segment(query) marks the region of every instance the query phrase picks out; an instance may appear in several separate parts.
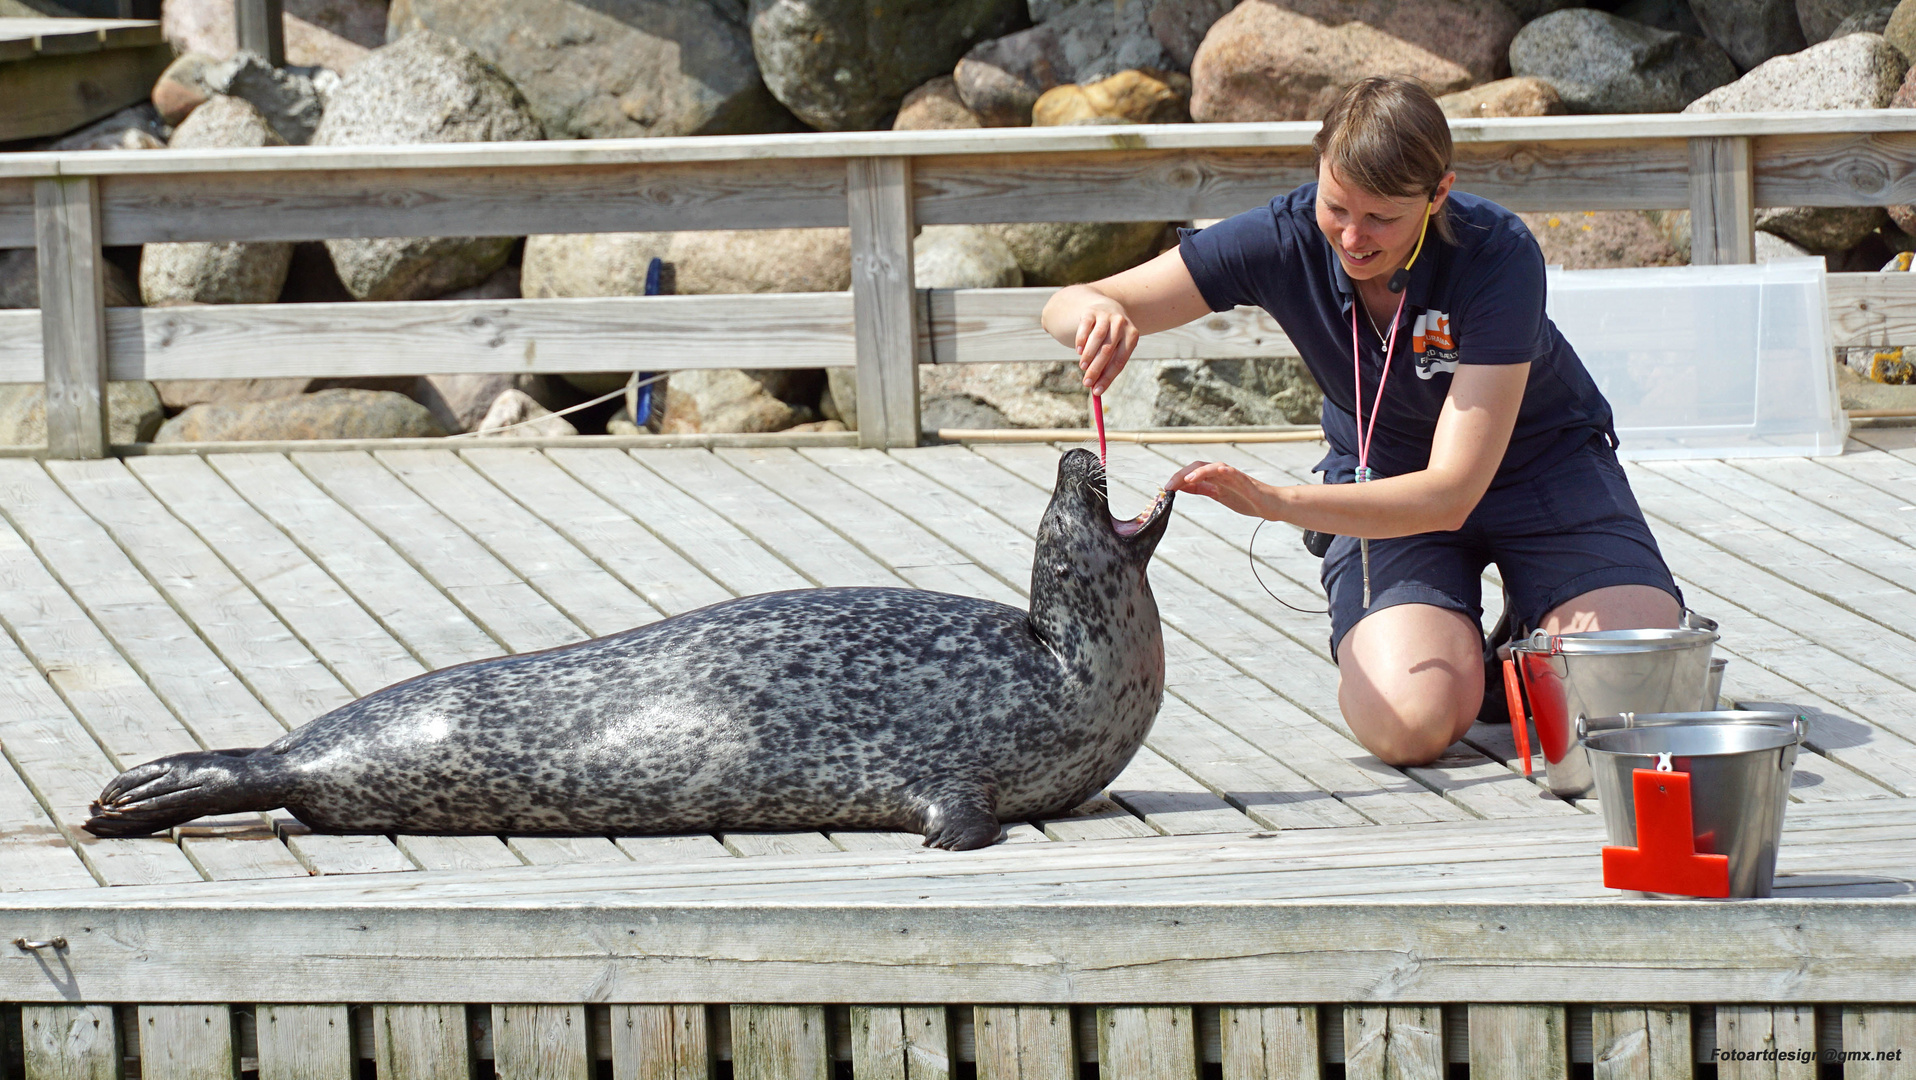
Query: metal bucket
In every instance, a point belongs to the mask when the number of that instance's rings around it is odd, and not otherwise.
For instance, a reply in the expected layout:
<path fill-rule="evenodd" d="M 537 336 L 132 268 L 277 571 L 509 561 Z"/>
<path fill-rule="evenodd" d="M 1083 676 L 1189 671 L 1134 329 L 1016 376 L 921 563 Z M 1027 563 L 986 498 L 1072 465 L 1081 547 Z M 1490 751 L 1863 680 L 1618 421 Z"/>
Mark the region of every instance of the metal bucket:
<path fill-rule="evenodd" d="M 1728 659 L 1712 657 L 1709 664 L 1703 708 L 1707 710 L 1716 710 L 1720 704 L 1723 680 Z"/>
<path fill-rule="evenodd" d="M 1581 722 L 1578 727 L 1593 769 L 1610 843 L 1631 848 L 1638 844 L 1633 774 L 1636 769 L 1657 769 L 1660 756 L 1668 754 L 1670 770 L 1690 774 L 1693 827 L 1697 852 L 1728 856 L 1730 897 L 1769 897 L 1793 767 L 1807 728 L 1807 717 L 1787 712 L 1703 711 L 1678 713 L 1628 715 Z"/>
<path fill-rule="evenodd" d="M 1719 635 L 1712 629 L 1683 628 L 1609 631 L 1554 635 L 1539 631 L 1510 649 L 1546 761 L 1546 784 L 1554 794 L 1576 799 L 1592 793 L 1594 782 L 1590 766 L 1575 733 L 1578 717 L 1609 717 L 1627 713 L 1659 713 L 1707 709 L 1717 703 L 1707 695 L 1712 647 Z"/>

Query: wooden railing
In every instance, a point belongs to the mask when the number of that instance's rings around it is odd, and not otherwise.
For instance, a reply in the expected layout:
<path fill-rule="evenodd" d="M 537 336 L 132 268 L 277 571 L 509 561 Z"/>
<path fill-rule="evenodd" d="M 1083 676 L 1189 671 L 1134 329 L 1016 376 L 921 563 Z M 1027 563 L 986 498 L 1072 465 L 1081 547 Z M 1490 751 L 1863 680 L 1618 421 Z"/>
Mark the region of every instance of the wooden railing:
<path fill-rule="evenodd" d="M 0 247 L 38 246 L 43 309 L 0 314 L 0 382 L 46 381 L 50 455 L 84 458 L 108 453 L 103 395 L 106 379 L 409 375 L 448 372 L 614 371 L 647 368 L 856 366 L 861 443 L 878 447 L 918 441 L 917 364 L 1067 358 L 1035 323 L 1046 290 L 915 290 L 911 241 L 917 225 L 999 222 L 1175 220 L 1229 216 L 1311 178 L 1311 122 L 748 136 L 426 146 L 4 155 L 0 160 Z M 850 226 L 853 256 L 851 292 L 780 295 L 244 306 L 106 310 L 101 273 L 103 246 L 176 241 L 303 240 L 358 236 L 488 235 Z M 1753 209 L 1774 206 L 1866 206 L 1916 202 L 1916 109 L 1815 113 L 1498 119 L 1454 122 L 1460 187 L 1515 209 L 1690 209 L 1695 262 L 1723 264 L 1753 257 Z M 1898 275 L 1840 275 L 1832 287 L 1837 344 L 1916 344 L 1916 284 Z M 1284 356 L 1291 346 L 1266 315 L 1240 309 L 1146 341 L 1142 357 Z"/>

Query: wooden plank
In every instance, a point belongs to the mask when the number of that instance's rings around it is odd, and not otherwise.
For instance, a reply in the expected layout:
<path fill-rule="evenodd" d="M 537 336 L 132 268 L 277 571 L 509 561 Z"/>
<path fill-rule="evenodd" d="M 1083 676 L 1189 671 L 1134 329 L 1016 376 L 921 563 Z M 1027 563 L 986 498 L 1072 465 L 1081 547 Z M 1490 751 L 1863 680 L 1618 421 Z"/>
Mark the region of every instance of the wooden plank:
<path fill-rule="evenodd" d="M 172 56 L 172 49 L 162 42 L 134 46 L 104 48 L 98 33 L 41 37 L 41 42 L 56 45 L 32 57 L 0 61 L 0 99 L 12 104 L 0 126 L 0 142 L 60 135 L 143 100 Z"/>
<path fill-rule="evenodd" d="M 1344 1011 L 1345 1075 L 1352 1080 L 1443 1080 L 1446 1068 L 1443 1046 L 1444 1025 L 1441 1006 L 1346 1006 Z"/>
<path fill-rule="evenodd" d="M 119 461 L 48 463 L 47 468 L 79 506 L 100 523 L 193 631 L 287 729 L 353 700 L 355 696 L 204 541 L 174 515 Z M 219 682 L 218 671 L 185 662 L 189 654 L 183 646 L 176 654 L 183 677 Z M 7 500 L 21 506 L 27 491 L 19 475 L 0 462 L 0 476 L 7 476 Z M 194 723 L 216 719 L 221 713 L 204 702 L 194 709 Z M 110 584 L 120 590 L 131 585 L 116 578 Z M 134 637 L 116 625 L 116 638 Z"/>
<path fill-rule="evenodd" d="M 1832 343 L 1837 347 L 1886 347 L 1916 344 L 1916 281 L 1911 281 L 1906 273 L 1841 273 L 1827 275 Z"/>
<path fill-rule="evenodd" d="M 810 581 L 822 587 L 855 586 L 907 587 L 909 583 L 803 508 L 787 501 L 775 486 L 762 485 L 728 461 L 710 450 L 661 450 L 631 457 L 754 537 Z M 580 475 L 590 457 L 579 452 L 554 450 L 548 456 Z"/>
<path fill-rule="evenodd" d="M 1111 1080 L 1196 1080 L 1199 1075 L 1197 1028 L 1192 1008 L 1181 1006 L 1116 1006 L 1097 1009 L 1099 1077 Z"/>
<path fill-rule="evenodd" d="M 1222 1080 L 1287 1080 L 1292 1077 L 1321 1076 L 1324 1058 L 1320 1048 L 1317 1005 L 1296 1006 L 1224 1006 L 1220 1011 Z"/>
<path fill-rule="evenodd" d="M 1908 1073 L 1911 1056 L 1916 1053 L 1916 1007 L 1906 1006 L 1846 1007 L 1842 1013 L 1842 1049 L 1845 1055 L 1859 1055 L 1843 1062 L 1843 1074 L 1846 1080 L 1890 1080 Z"/>
<path fill-rule="evenodd" d="M 332 1080 L 355 1075 L 358 1062 L 353 1052 L 351 1022 L 347 1005 L 284 1005 L 260 1004 L 254 1012 L 259 1080 Z"/>
<path fill-rule="evenodd" d="M 1012 361 L 1061 361 L 1074 359 L 1074 354 L 1044 331 L 1037 318 L 1054 290 L 1046 288 L 923 290 L 928 315 L 920 329 L 920 359 L 936 363 L 986 363 Z M 1231 311 L 1211 313 L 1188 324 L 1141 338 L 1132 359 L 1213 359 L 1294 356 L 1297 350 L 1271 316 L 1260 308 L 1240 307 Z"/>
<path fill-rule="evenodd" d="M 427 667 L 432 669 L 578 639 L 576 630 L 567 624 L 564 637 L 535 631 L 518 640 L 504 640 L 473 611 L 456 603 L 373 530 L 335 501 L 280 454 L 216 455 L 206 461 L 246 502 L 280 528 L 286 537 L 352 595 L 357 602 Z M 498 605 L 487 605 L 488 614 L 498 614 Z"/>
<path fill-rule="evenodd" d="M 728 851 L 737 856 L 746 857 L 781 856 L 814 853 L 826 853 L 841 850 L 820 832 L 727 832 L 720 834 L 720 840 Z"/>
<path fill-rule="evenodd" d="M 257 838 L 243 838 L 228 836 L 182 836 L 179 842 L 181 849 L 205 878 L 212 881 L 247 880 L 265 878 L 306 878 L 311 873 L 280 841 L 270 834 Z"/>
<path fill-rule="evenodd" d="M 1063 815 L 1046 819 L 1040 825 L 1047 838 L 1060 841 L 1146 837 L 1156 835 L 1156 831 L 1107 797 L 1100 796 L 1092 799 Z"/>
<path fill-rule="evenodd" d="M 276 158 L 276 171 L 164 172 L 149 170 L 101 178 L 101 210 L 106 244 L 123 245 L 173 241 L 314 240 L 340 236 L 520 236 L 529 234 L 846 226 L 846 172 L 834 159 L 660 163 L 641 170 L 619 166 L 390 168 L 327 168 L 320 164 L 335 154 L 304 151 Z M 457 160 L 441 151 L 434 160 Z"/>
<path fill-rule="evenodd" d="M 1747 137 L 1711 137 L 1690 139 L 1689 203 L 1692 238 L 1692 264 L 1711 265 L 1754 262 L 1754 203 L 1752 145 Z"/>
<path fill-rule="evenodd" d="M 708 834 L 620 837 L 612 840 L 629 858 L 642 863 L 670 863 L 702 859 L 729 859 L 734 856 L 717 838 Z"/>
<path fill-rule="evenodd" d="M 903 157 L 854 158 L 847 161 L 847 200 L 852 252 L 852 297 L 857 375 L 860 444 L 867 447 L 916 446 L 920 439 L 917 364 L 919 305 L 913 279 L 914 196 L 911 160 Z"/>
<path fill-rule="evenodd" d="M 195 457 L 152 457 L 129 460 L 129 469 L 243 580 L 353 693 L 363 695 L 426 671 L 426 666 L 374 619 L 344 588 L 263 515 L 242 500 L 203 460 Z"/>
<path fill-rule="evenodd" d="M 1158 832 L 1168 835 L 1191 835 L 1209 833 L 1247 833 L 1259 828 L 1258 824 L 1147 746 L 1141 749 L 1108 789 L 1112 800 Z"/>
<path fill-rule="evenodd" d="M 979 1006 L 974 1007 L 975 1057 L 979 1080 L 1077 1080 L 1078 1074 L 1075 1032 L 1069 1006 Z"/>
<path fill-rule="evenodd" d="M 1204 716 L 1179 697 L 1169 696 L 1161 707 L 1146 745 L 1218 794 L 1263 829 L 1328 828 L 1368 824 L 1369 819 L 1325 790 L 1317 787 L 1270 754 Z"/>
<path fill-rule="evenodd" d="M 286 847 L 312 875 L 331 875 L 405 872 L 415 870 L 415 865 L 386 836 L 348 836 L 315 834 L 301 826 L 290 828 L 282 822 L 279 829 Z"/>
<path fill-rule="evenodd" d="M 87 178 L 51 178 L 35 181 L 36 244 L 38 249 L 48 454 L 57 458 L 100 458 L 107 451 L 105 302 L 104 271 L 97 183 Z"/>
<path fill-rule="evenodd" d="M 236 41 L 240 50 L 250 52 L 260 57 L 273 67 L 285 65 L 285 50 L 281 0 L 235 0 L 233 8 Z"/>
<path fill-rule="evenodd" d="M 638 463 L 631 455 L 612 451 L 555 451 L 548 456 L 534 451 L 467 450 L 462 456 L 469 464 L 549 521 L 563 521 L 574 515 L 603 514 L 607 502 L 630 517 L 732 593 L 743 594 L 804 588 L 811 583 L 766 549 L 749 534 Z"/>
<path fill-rule="evenodd" d="M 948 1009 L 940 1007 L 852 1006 L 849 1013 L 852 1071 L 857 1080 L 952 1080 L 956 1056 L 951 1037 Z"/>
<path fill-rule="evenodd" d="M 1570 1072 L 1567 1010 L 1561 1005 L 1491 1005 L 1469 1004 L 1468 1008 L 1469 1062 L 1472 1080 L 1568 1080 Z"/>
<path fill-rule="evenodd" d="M 373 1007 L 375 1069 L 381 1080 L 469 1080 L 472 1075 L 472 1041 L 464 1005 L 377 1005 Z"/>
<path fill-rule="evenodd" d="M 715 1055 L 706 1005 L 612 1005 L 611 1010 L 611 1052 L 613 1080 L 711 1080 Z"/>
<path fill-rule="evenodd" d="M 1686 1080 L 1694 1074 L 1690 1009 L 1686 1006 L 1597 1006 L 1592 1009 L 1592 1044 L 1593 1080 Z"/>
<path fill-rule="evenodd" d="M 24 1075 L 35 1080 L 118 1080 L 121 1076 L 121 1042 L 113 1005 L 27 1005 L 21 1009 Z"/>
<path fill-rule="evenodd" d="M 483 611 L 487 625 L 494 625 L 516 652 L 571 643 L 586 636 L 606 633 L 657 618 L 656 611 L 614 583 L 593 600 L 588 619 L 567 611 L 539 588 L 546 581 L 528 582 L 477 537 L 368 454 L 319 452 L 291 454 L 294 463 L 337 501 L 346 506 L 469 610 Z M 481 483 L 472 489 L 491 496 L 501 507 L 511 505 Z M 566 601 L 576 601 L 579 594 L 569 590 L 561 594 Z M 457 506 L 457 496 L 443 501 Z M 602 578 L 579 586 L 604 583 Z"/>
<path fill-rule="evenodd" d="M 655 610 L 675 614 L 729 598 L 730 594 L 622 513 L 606 508 L 565 518 L 566 533 L 517 502 L 455 456 L 447 451 L 392 451 L 375 456 L 439 511 L 454 519 L 527 582 L 581 622 L 603 634 L 598 596 L 610 596 L 622 629 L 649 621 L 631 601 L 620 598 L 621 587 L 637 594 Z"/>
<path fill-rule="evenodd" d="M 1725 1004 L 1716 1006 L 1717 1074 L 1720 1080 L 1814 1080 L 1817 1074 L 1814 1006 Z M 1803 1056 L 1803 1060 L 1773 1060 L 1767 1055 L 1784 1053 Z"/>
<path fill-rule="evenodd" d="M 402 836 L 395 837 L 395 846 L 422 870 L 467 871 L 524 866 L 524 862 L 498 838 L 480 836 L 470 837 Z"/>
<path fill-rule="evenodd" d="M 601 863 L 624 864 L 631 861 L 626 854 L 605 837 L 513 837 L 506 841 L 507 848 L 529 865 L 549 865 L 573 863 Z"/>
<path fill-rule="evenodd" d="M 832 1067 L 830 1039 L 825 1008 L 817 1005 L 735 1005 L 730 1006 L 733 1071 L 736 1080 L 830 1080 Z"/>
<path fill-rule="evenodd" d="M 1754 137 L 1754 200 L 1757 207 L 1786 206 L 1876 206 L 1896 204 L 1916 193 L 1916 148 L 1901 136 L 1882 136 L 1835 126 L 1820 132 Z"/>
<path fill-rule="evenodd" d="M 34 890 L 89 888 L 96 883 L 83 860 L 20 777 L 9 764 L 0 766 L 0 893 Z"/>
<path fill-rule="evenodd" d="M 591 1080 L 594 1061 L 588 1049 L 588 1025 L 585 1005 L 492 1005 L 492 1034 L 495 1075 L 501 1080 Z"/>
<path fill-rule="evenodd" d="M 259 305 L 110 309 L 105 321 L 111 379 L 256 378 L 261 354 L 273 355 L 275 370 L 319 377 L 355 378 L 480 372 L 545 373 L 628 370 L 635 354 L 663 368 L 801 368 L 851 366 L 855 360 L 850 293 L 756 294 L 748 305 L 726 295 Z M 29 343 L 21 341 L 0 357 L 24 353 Z"/>
<path fill-rule="evenodd" d="M 238 1064 L 233 1014 L 229 1005 L 141 1005 L 138 1010 L 141 1080 L 237 1080 Z"/>
<path fill-rule="evenodd" d="M 828 831 L 825 836 L 837 847 L 848 852 L 861 851 L 882 851 L 911 850 L 923 846 L 923 836 L 907 832 L 871 830 Z"/>

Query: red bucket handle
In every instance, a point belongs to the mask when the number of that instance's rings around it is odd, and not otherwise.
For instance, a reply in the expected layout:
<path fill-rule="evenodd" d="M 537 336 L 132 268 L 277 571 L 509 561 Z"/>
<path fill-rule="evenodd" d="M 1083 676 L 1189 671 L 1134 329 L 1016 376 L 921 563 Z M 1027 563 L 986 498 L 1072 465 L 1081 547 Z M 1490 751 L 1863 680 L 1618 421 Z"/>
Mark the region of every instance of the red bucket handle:
<path fill-rule="evenodd" d="M 1503 675 L 1510 722 L 1518 754 L 1522 761 L 1524 776 L 1532 776 L 1532 762 L 1521 683 L 1514 658 L 1507 658 L 1503 661 Z"/>

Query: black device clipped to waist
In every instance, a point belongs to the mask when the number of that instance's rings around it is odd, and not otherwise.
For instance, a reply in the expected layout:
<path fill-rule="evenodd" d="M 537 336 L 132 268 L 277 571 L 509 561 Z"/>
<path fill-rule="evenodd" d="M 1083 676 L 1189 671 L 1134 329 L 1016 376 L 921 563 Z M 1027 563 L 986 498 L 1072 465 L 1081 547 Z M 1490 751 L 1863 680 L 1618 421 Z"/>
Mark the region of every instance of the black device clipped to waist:
<path fill-rule="evenodd" d="M 1304 530 L 1301 537 L 1304 548 L 1319 559 L 1324 558 L 1331 544 L 1336 538 L 1335 534 L 1324 533 L 1313 530 Z"/>

